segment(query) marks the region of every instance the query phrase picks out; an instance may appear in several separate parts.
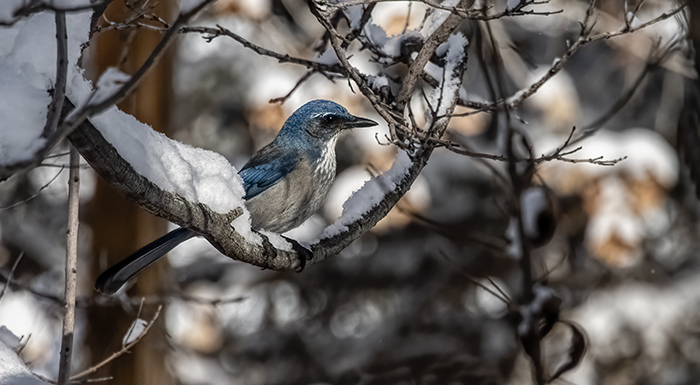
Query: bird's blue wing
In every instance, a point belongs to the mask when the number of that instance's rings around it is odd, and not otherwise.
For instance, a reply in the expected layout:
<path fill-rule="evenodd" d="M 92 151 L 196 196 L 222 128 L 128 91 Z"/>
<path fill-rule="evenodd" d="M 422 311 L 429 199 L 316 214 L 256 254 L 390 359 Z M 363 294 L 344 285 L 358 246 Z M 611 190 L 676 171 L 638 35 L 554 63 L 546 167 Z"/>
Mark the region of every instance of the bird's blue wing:
<path fill-rule="evenodd" d="M 284 156 L 274 156 L 277 154 L 270 154 L 264 148 L 240 170 L 239 174 L 243 180 L 246 193 L 245 200 L 253 198 L 278 182 L 293 170 L 294 170 L 300 161 L 300 157 L 291 154 Z"/>

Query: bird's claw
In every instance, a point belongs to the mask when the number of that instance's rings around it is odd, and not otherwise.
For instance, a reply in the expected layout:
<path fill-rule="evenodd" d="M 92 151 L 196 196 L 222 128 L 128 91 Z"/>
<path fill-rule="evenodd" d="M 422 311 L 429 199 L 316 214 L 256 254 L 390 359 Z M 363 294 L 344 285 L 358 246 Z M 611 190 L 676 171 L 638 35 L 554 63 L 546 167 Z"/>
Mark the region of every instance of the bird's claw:
<path fill-rule="evenodd" d="M 296 270 L 297 273 L 302 272 L 306 265 L 307 261 L 312 259 L 313 255 L 312 251 L 306 248 L 299 243 L 295 240 L 290 238 L 284 237 L 292 246 L 293 249 L 297 254 L 299 258 L 299 265 Z"/>

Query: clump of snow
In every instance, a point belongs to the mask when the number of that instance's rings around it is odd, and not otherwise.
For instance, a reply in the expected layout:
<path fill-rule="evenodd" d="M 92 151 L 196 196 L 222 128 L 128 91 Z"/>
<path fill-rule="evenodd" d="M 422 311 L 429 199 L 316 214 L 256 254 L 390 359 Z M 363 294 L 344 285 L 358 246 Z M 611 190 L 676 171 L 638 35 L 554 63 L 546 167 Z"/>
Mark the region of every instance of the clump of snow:
<path fill-rule="evenodd" d="M 21 339 L 9 330 L 5 325 L 0 325 L 0 343 L 12 349 L 20 348 L 21 344 Z"/>
<path fill-rule="evenodd" d="M 278 233 L 262 230 L 259 232 L 267 237 L 270 242 L 275 248 L 286 251 L 292 251 L 292 244 L 290 243 Z"/>
<path fill-rule="evenodd" d="M 51 101 L 48 91 L 55 84 L 56 56 L 55 20 L 52 12 L 41 12 L 19 20 L 11 27 L 0 27 L 0 106 L 0 164 L 7 165 L 31 159 L 37 151 L 43 148 L 45 140 L 42 136 L 47 114 L 47 107 Z M 75 65 L 80 55 L 80 45 L 87 41 L 91 11 L 67 14 L 69 77 L 75 76 L 81 72 Z M 9 4 L 4 4 L 0 9 L 0 21 L 7 12 L 14 12 L 17 5 L 14 0 Z"/>
<path fill-rule="evenodd" d="M 115 67 L 109 67 L 100 77 L 94 90 L 90 93 L 88 97 L 80 101 L 79 103 L 73 111 L 73 114 L 89 105 L 97 105 L 104 102 L 118 92 L 121 87 L 131 79 L 131 76 L 121 71 Z M 71 119 L 71 114 L 65 119 Z"/>
<path fill-rule="evenodd" d="M 107 141 L 111 143 L 125 160 L 130 163 L 136 172 L 142 175 L 162 189 L 179 195 L 192 202 L 204 203 L 217 213 L 227 213 L 243 205 L 244 188 L 236 170 L 221 154 L 189 146 L 171 139 L 161 133 L 155 131 L 132 116 L 113 107 L 103 113 L 90 119 Z"/>
<path fill-rule="evenodd" d="M 15 352 L 3 343 L 0 341 L 0 384 L 25 385 L 44 385 L 48 384 L 32 374 L 32 373 L 20 359 Z"/>
<path fill-rule="evenodd" d="M 357 30 L 359 28 L 363 13 L 364 13 L 364 7 L 360 5 L 350 6 L 346 7 L 343 11 L 348 19 L 350 24 L 350 28 L 353 30 Z"/>
<path fill-rule="evenodd" d="M 31 159 L 33 155 L 45 145 L 45 138 L 41 138 L 44 124 L 46 120 L 47 108 L 51 99 L 45 88 L 38 88 L 32 85 L 32 80 L 41 75 L 33 67 L 20 68 L 9 65 L 5 62 L 0 62 L 0 80 L 1 88 L 11 92 L 0 91 L 0 136 L 0 164 L 8 165 Z"/>
<path fill-rule="evenodd" d="M 402 34 L 389 37 L 384 29 L 380 26 L 373 23 L 368 23 L 365 27 L 364 31 L 367 38 L 387 56 L 396 58 L 401 56 L 401 48 L 405 41 L 409 39 L 413 39 L 422 41 L 423 39 L 422 35 L 416 31 L 410 30 Z"/>
<path fill-rule="evenodd" d="M 262 245 L 262 238 L 256 233 L 252 230 L 251 225 L 250 218 L 250 214 L 246 209 L 243 214 L 239 216 L 231 222 L 231 225 L 237 233 L 244 237 L 248 242 L 258 245 Z"/>
<path fill-rule="evenodd" d="M 148 323 L 145 319 L 137 318 L 132 323 L 126 334 L 124 336 L 122 340 L 122 347 L 132 343 L 141 337 L 145 332 Z"/>
<path fill-rule="evenodd" d="M 429 99 L 432 109 L 437 110 L 437 117 L 444 117 L 447 113 L 447 109 L 455 103 L 456 99 L 459 95 L 459 89 L 462 83 L 461 78 L 455 73 L 463 59 L 465 54 L 465 48 L 468 44 L 468 39 L 458 32 L 449 37 L 447 41 L 437 48 L 442 52 L 446 52 L 444 58 L 445 62 L 444 69 L 445 73 L 444 77 L 445 81 L 442 87 L 435 88 L 431 93 Z M 429 112 L 426 116 L 430 116 Z"/>
<path fill-rule="evenodd" d="M 389 85 L 388 80 L 385 76 L 377 76 L 369 75 L 367 78 L 368 83 L 373 90 L 378 90 L 382 87 L 387 86 Z"/>
<path fill-rule="evenodd" d="M 347 229 L 347 225 L 359 219 L 372 208 L 378 205 L 388 192 L 394 191 L 407 174 L 408 170 L 412 165 L 412 161 L 407 152 L 403 150 L 399 150 L 395 161 L 390 170 L 383 174 L 375 178 L 368 181 L 347 200 L 343 205 L 343 213 L 334 223 L 326 228 L 323 234 L 322 238 L 331 237 Z"/>

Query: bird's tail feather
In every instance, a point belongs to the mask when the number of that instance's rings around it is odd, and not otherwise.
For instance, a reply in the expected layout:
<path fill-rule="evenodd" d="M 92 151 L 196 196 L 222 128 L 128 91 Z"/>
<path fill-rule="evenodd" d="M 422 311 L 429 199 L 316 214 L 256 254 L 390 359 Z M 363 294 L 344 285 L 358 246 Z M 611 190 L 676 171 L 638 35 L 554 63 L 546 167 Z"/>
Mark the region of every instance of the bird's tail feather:
<path fill-rule="evenodd" d="M 127 282 L 182 242 L 198 234 L 194 231 L 184 228 L 179 228 L 170 232 L 164 236 L 143 247 L 131 255 L 108 269 L 99 276 L 95 284 L 95 289 L 104 294 L 114 294 Z"/>

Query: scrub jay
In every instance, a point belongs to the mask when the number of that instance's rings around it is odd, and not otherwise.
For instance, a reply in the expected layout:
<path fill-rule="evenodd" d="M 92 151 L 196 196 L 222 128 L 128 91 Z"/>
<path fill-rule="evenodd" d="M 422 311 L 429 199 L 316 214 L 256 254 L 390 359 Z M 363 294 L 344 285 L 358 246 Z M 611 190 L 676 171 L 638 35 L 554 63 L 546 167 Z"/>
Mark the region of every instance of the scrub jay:
<path fill-rule="evenodd" d="M 287 120 L 273 142 L 259 150 L 239 172 L 244 184 L 246 206 L 251 215 L 252 228 L 281 233 L 299 226 L 319 209 L 325 199 L 334 180 L 336 171 L 335 145 L 340 135 L 352 128 L 375 126 L 377 122 L 349 114 L 345 108 L 336 103 L 326 100 L 314 100 L 297 109 Z M 129 257 L 108 269 L 98 277 L 95 288 L 105 294 L 113 294 L 132 278 L 182 242 L 198 234 L 192 230 L 180 227 L 140 249 Z"/>

